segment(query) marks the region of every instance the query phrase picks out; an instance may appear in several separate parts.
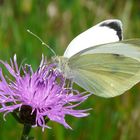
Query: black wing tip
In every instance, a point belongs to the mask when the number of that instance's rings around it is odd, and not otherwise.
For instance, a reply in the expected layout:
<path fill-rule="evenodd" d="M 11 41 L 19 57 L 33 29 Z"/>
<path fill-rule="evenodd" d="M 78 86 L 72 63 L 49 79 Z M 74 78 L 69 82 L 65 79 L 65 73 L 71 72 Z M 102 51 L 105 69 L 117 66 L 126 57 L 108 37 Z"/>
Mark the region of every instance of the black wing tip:
<path fill-rule="evenodd" d="M 121 40 L 123 39 L 122 32 L 122 22 L 119 20 L 107 20 L 102 22 L 101 22 L 99 26 L 105 26 L 115 30 L 117 33 L 116 33 L 120 41 Z"/>

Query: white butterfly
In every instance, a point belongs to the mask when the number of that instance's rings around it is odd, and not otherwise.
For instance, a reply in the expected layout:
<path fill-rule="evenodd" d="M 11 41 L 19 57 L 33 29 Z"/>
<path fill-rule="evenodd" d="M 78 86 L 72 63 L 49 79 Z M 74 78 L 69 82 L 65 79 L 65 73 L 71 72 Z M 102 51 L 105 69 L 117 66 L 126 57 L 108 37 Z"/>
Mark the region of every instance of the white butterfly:
<path fill-rule="evenodd" d="M 98 96 L 105 97 L 107 98 L 116 96 L 122 94 L 133 86 L 140 81 L 140 39 L 134 39 L 130 40 L 122 41 L 122 23 L 118 20 L 115 19 L 111 20 L 107 20 L 100 23 L 96 25 L 84 32 L 79 35 L 71 41 L 63 56 L 57 56 L 52 60 L 57 63 L 57 69 L 63 73 L 66 78 L 70 79 L 86 90 Z"/>

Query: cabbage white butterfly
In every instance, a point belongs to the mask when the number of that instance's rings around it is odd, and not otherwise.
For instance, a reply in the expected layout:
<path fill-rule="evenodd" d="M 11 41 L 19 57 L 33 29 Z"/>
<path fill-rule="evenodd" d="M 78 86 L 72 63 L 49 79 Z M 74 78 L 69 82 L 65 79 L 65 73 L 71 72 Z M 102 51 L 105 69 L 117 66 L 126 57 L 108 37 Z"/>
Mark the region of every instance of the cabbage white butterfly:
<path fill-rule="evenodd" d="M 65 51 L 63 56 L 57 56 L 52 59 L 57 65 L 57 69 L 63 73 L 66 78 L 70 79 L 77 84 L 86 90 L 98 96 L 105 97 L 107 98 L 116 96 L 122 94 L 133 86 L 140 81 L 140 39 L 134 39 L 130 40 L 122 41 L 122 25 L 121 21 L 115 19 L 113 20 L 106 20 L 94 26 L 86 31 L 82 33 L 72 40 Z"/>
<path fill-rule="evenodd" d="M 77 84 L 83 88 L 87 91 L 92 93 L 98 96 L 105 97 L 107 98 L 117 96 L 122 94 L 133 86 L 140 81 L 140 39 L 136 39 L 126 40 L 122 41 L 123 36 L 122 35 L 122 25 L 121 21 L 116 19 L 106 20 L 96 25 L 82 33 L 72 40 L 65 51 L 63 56 L 56 56 L 55 52 L 37 36 L 28 30 L 27 31 L 36 37 L 55 54 L 55 57 L 53 57 L 53 61 L 57 66 L 56 68 L 61 72 L 62 72 L 65 78 L 70 79 Z"/>

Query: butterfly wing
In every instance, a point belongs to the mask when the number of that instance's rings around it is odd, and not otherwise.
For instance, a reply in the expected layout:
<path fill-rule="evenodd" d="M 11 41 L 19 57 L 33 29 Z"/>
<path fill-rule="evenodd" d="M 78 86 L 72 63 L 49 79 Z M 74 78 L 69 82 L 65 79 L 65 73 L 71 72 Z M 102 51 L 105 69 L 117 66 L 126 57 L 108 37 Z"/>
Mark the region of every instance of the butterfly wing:
<path fill-rule="evenodd" d="M 125 41 L 107 44 L 89 48 L 82 51 L 71 57 L 68 61 L 69 66 L 71 73 L 73 77 L 73 81 L 86 90 L 98 96 L 109 98 L 107 97 L 113 97 L 121 94 L 128 90 L 133 86 L 140 81 L 140 40 L 128 40 L 130 41 Z"/>
<path fill-rule="evenodd" d="M 82 50 L 83 50 L 92 46 L 97 46 L 95 45 L 103 44 L 107 43 L 114 42 L 121 40 L 122 40 L 122 25 L 120 20 L 115 20 L 116 19 L 112 20 L 106 20 L 96 25 L 82 33 L 72 40 L 68 46 L 64 54 L 64 57 L 70 58 L 70 57 L 79 52 Z"/>

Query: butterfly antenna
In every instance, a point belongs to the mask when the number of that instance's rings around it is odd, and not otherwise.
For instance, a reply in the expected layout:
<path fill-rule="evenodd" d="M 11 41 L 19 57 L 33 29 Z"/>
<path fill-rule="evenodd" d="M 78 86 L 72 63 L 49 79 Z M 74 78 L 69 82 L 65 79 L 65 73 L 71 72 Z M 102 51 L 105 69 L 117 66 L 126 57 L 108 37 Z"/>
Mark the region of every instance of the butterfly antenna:
<path fill-rule="evenodd" d="M 32 32 L 28 29 L 27 32 L 34 36 L 35 37 L 41 42 L 43 46 L 46 46 L 49 50 L 50 48 L 50 50 L 54 55 L 55 57 L 56 55 L 56 54 L 54 50 L 48 45 L 38 36 Z"/>

